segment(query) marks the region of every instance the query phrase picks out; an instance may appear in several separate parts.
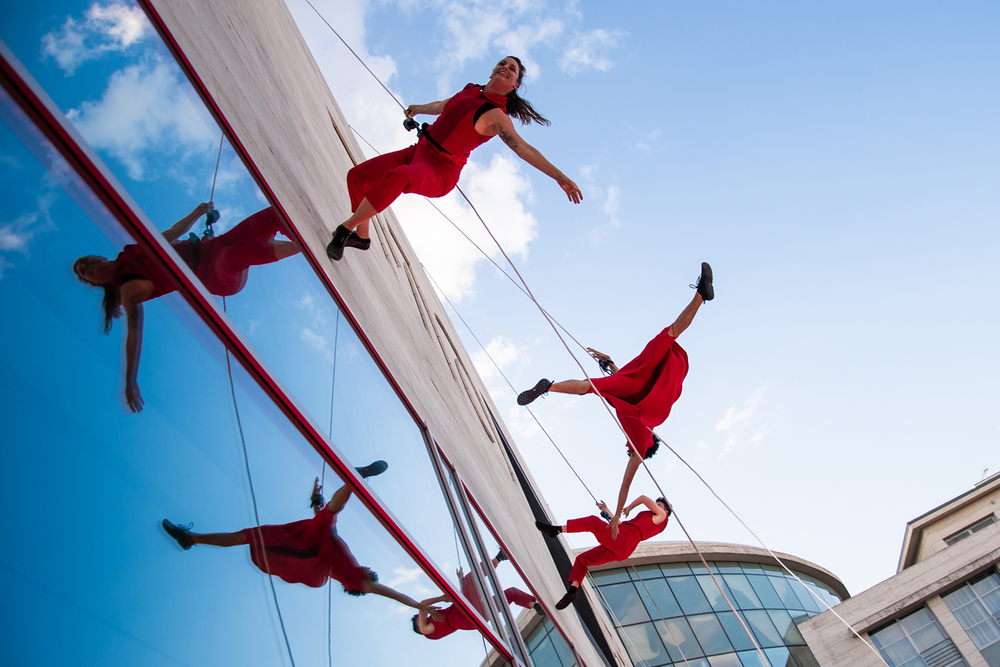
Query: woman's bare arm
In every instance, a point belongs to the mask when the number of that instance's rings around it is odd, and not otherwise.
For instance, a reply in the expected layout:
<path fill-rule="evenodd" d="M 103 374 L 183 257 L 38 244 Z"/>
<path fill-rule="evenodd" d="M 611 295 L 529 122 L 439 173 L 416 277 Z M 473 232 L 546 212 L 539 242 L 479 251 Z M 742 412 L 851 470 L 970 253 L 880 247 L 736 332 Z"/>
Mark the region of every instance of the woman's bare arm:
<path fill-rule="evenodd" d="M 126 315 L 126 344 L 125 395 L 127 403 L 132 411 L 137 413 L 142 411 L 144 403 L 140 393 L 137 378 L 141 355 L 144 311 L 142 303 L 150 298 L 155 290 L 152 281 L 141 279 L 137 279 L 125 283 L 120 289 L 122 305 Z"/>
<path fill-rule="evenodd" d="M 440 115 L 445 105 L 451 98 L 424 104 L 417 104 L 408 106 L 404 112 L 407 118 L 417 115 Z"/>
<path fill-rule="evenodd" d="M 616 511 L 612 518 L 610 525 L 613 539 L 616 539 L 618 534 L 618 525 L 627 500 L 628 492 L 633 479 L 642 461 L 640 456 L 637 452 L 632 451 L 623 479 L 618 498 L 618 502 Z"/>
<path fill-rule="evenodd" d="M 529 164 L 556 181 L 573 203 L 580 203 L 583 198 L 582 193 L 575 183 L 553 165 L 537 150 L 518 135 L 509 117 L 498 108 L 489 110 L 480 117 L 476 124 L 476 129 L 481 135 L 490 137 L 498 135 L 518 156 Z"/>
<path fill-rule="evenodd" d="M 177 222 L 162 234 L 168 243 L 172 243 L 179 238 L 188 232 L 193 225 L 201 216 L 205 215 L 215 207 L 211 202 L 199 204 L 192 212 Z"/>

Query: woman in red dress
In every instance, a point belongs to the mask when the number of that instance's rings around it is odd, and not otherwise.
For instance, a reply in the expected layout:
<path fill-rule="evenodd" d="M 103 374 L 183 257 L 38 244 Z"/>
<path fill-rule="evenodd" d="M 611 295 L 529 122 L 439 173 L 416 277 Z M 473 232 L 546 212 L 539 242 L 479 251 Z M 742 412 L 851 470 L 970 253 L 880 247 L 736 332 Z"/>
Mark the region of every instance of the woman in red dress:
<path fill-rule="evenodd" d="M 213 203 L 201 203 L 188 215 L 163 232 L 163 236 L 197 276 L 209 292 L 217 296 L 231 296 L 241 291 L 247 282 L 249 268 L 278 261 L 299 252 L 299 246 L 289 241 L 276 240 L 274 236 L 285 229 L 281 220 L 272 207 L 258 211 L 218 237 L 181 240 L 197 219 L 213 210 Z M 82 282 L 103 289 L 104 329 L 108 334 L 124 308 L 127 322 L 125 399 L 133 412 L 140 412 L 144 404 L 137 381 L 143 334 L 143 303 L 177 290 L 172 277 L 161 269 L 138 245 L 129 244 L 113 261 L 101 256 L 84 256 L 74 261 L 73 270 Z"/>
<path fill-rule="evenodd" d="M 577 185 L 517 134 L 509 116 L 515 116 L 524 124 L 535 122 L 545 125 L 550 124 L 526 100 L 516 94 L 525 72 L 519 59 L 509 55 L 498 63 L 485 86 L 470 84 L 451 98 L 426 104 L 412 105 L 405 109 L 406 118 L 422 114 L 440 116 L 435 122 L 421 130 L 417 144 L 405 149 L 373 158 L 354 167 L 348 173 L 347 181 L 353 214 L 335 230 L 326 251 L 332 260 L 341 260 L 346 246 L 366 250 L 370 247 L 369 219 L 387 207 L 402 193 L 415 193 L 430 197 L 442 197 L 453 189 L 472 150 L 497 135 L 522 159 L 557 182 L 573 203 L 582 201 L 582 193 Z"/>
<path fill-rule="evenodd" d="M 579 554 L 576 558 L 568 580 L 568 593 L 555 605 L 560 611 L 577 599 L 579 587 L 590 567 L 607 563 L 625 560 L 632 554 L 640 542 L 649 539 L 664 531 L 673 508 L 663 497 L 659 498 L 654 502 L 645 496 L 639 496 L 624 511 L 625 515 L 641 504 L 649 511 L 642 511 L 632 519 L 622 523 L 614 534 L 611 525 L 594 516 L 568 520 L 565 526 L 553 526 L 536 520 L 536 528 L 553 539 L 563 532 L 569 533 L 590 532 L 598 539 L 599 546 Z M 596 504 L 605 514 L 608 508 L 602 501 Z"/>
<path fill-rule="evenodd" d="M 313 518 L 280 525 L 264 525 L 235 532 L 199 534 L 165 519 L 161 522 L 164 529 L 185 550 L 199 544 L 227 547 L 249 545 L 252 562 L 263 572 L 276 576 L 289 583 L 299 583 L 312 587 L 322 587 L 330 579 L 338 580 L 347 594 L 358 596 L 373 593 L 436 616 L 436 611 L 389 587 L 379 583 L 377 573 L 367 567 L 360 566 L 336 529 L 337 517 L 353 493 L 348 486 L 341 486 L 324 507 L 319 478 L 315 479 L 312 497 Z M 364 478 L 380 474 L 388 468 L 381 460 L 357 470 Z"/>
<path fill-rule="evenodd" d="M 613 372 L 612 376 L 579 380 L 570 380 L 554 383 L 546 379 L 540 380 L 532 389 L 522 392 L 517 399 L 518 405 L 526 405 L 550 391 L 578 395 L 592 393 L 595 387 L 614 407 L 622 427 L 634 447 L 628 447 L 629 460 L 619 492 L 616 512 L 609 517 L 612 536 L 617 536 L 618 523 L 626 502 L 631 482 L 643 459 L 652 457 L 658 448 L 658 443 L 654 443 L 653 429 L 663 423 L 669 415 L 673 404 L 681 394 L 682 384 L 688 370 L 688 355 L 676 342 L 676 338 L 689 327 L 701 304 L 714 298 L 711 268 L 708 263 L 703 263 L 694 298 L 673 323 L 648 343 L 640 355 L 620 369 L 612 363 L 607 355 L 588 348 L 592 356 Z"/>

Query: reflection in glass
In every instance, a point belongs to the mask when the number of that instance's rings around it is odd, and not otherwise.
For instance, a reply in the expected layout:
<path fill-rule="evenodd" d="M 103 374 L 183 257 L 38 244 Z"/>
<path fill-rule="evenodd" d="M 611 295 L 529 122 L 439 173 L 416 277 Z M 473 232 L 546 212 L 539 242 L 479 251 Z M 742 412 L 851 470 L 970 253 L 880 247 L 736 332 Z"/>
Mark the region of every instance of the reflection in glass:
<path fill-rule="evenodd" d="M 577 663 L 572 651 L 550 620 L 546 618 L 539 623 L 526 638 L 526 645 L 535 667 L 576 667 Z"/>
<path fill-rule="evenodd" d="M 283 223 L 273 208 L 266 208 L 243 220 L 232 229 L 217 237 L 200 238 L 193 234 L 188 239 L 181 239 L 201 216 L 210 214 L 214 209 L 212 203 L 203 203 L 163 233 L 164 238 L 198 277 L 209 292 L 218 296 L 231 296 L 241 291 L 246 284 L 249 268 L 274 262 L 300 252 L 293 242 L 276 240 L 275 236 L 283 230 Z M 126 245 L 113 261 L 95 254 L 78 258 L 73 264 L 73 270 L 82 282 L 103 289 L 104 332 L 109 333 L 114 320 L 121 316 L 123 309 L 126 317 L 126 339 L 125 400 L 133 412 L 141 412 L 144 404 L 138 384 L 138 373 L 143 339 L 144 317 L 143 303 L 175 291 L 177 286 L 171 275 L 165 271 L 137 244 Z"/>
<path fill-rule="evenodd" d="M 623 642 L 634 664 L 644 663 L 651 666 L 669 664 L 670 659 L 657 631 L 652 623 L 642 623 L 642 624 L 626 626 L 621 629 L 623 636 Z"/>
<path fill-rule="evenodd" d="M 460 630 L 476 630 L 476 623 L 454 602 L 449 606 L 438 611 L 440 618 L 433 618 L 429 610 L 423 609 L 412 619 L 414 631 L 432 640 L 440 639 Z M 482 617 L 487 617 L 472 571 L 463 575 L 460 570 L 462 594 Z M 541 608 L 532 595 L 516 587 L 509 587 L 504 590 L 504 595 L 508 604 L 515 604 L 526 609 L 532 609 L 541 614 Z M 431 605 L 450 600 L 446 594 L 422 601 L 421 605 Z M 495 569 L 500 562 L 508 559 L 494 558 L 490 563 Z"/>
<path fill-rule="evenodd" d="M 263 525 L 227 533 L 193 533 L 190 526 L 183 527 L 164 519 L 161 526 L 185 551 L 196 545 L 209 545 L 221 547 L 249 546 L 251 560 L 261 571 L 278 577 L 290 584 L 300 583 L 315 588 L 322 587 L 330 579 L 338 581 L 348 595 L 361 596 L 370 593 L 383 596 L 419 610 L 421 614 L 435 614 L 427 606 L 385 585 L 378 583 L 378 574 L 370 568 L 359 565 L 346 542 L 338 534 L 336 520 L 353 493 L 348 486 L 341 486 L 326 504 L 322 495 L 322 487 L 317 476 L 310 499 L 314 514 L 313 518 L 280 525 Z M 363 477 L 378 475 L 386 470 L 386 464 L 380 460 L 358 470 Z"/>

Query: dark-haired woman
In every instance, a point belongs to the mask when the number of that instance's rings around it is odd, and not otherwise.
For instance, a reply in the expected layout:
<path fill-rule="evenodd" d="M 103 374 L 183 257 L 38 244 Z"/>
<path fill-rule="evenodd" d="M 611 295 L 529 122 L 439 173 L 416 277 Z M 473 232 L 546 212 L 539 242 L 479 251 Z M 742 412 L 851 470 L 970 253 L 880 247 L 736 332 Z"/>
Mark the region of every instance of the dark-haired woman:
<path fill-rule="evenodd" d="M 611 526 L 595 516 L 567 520 L 566 526 L 554 526 L 537 521 L 535 527 L 549 537 L 554 538 L 563 532 L 569 533 L 590 532 L 598 539 L 599 546 L 577 555 L 568 579 L 568 592 L 555 606 L 560 611 L 577 599 L 579 587 L 590 567 L 607 563 L 625 560 L 630 557 L 640 542 L 651 538 L 663 532 L 673 509 L 663 496 L 654 502 L 644 495 L 638 497 L 624 509 L 626 516 L 633 508 L 643 505 L 648 509 L 621 524 L 619 531 L 612 531 Z M 600 500 L 596 505 L 606 514 L 608 508 Z"/>
<path fill-rule="evenodd" d="M 402 193 L 415 193 L 430 197 L 442 197 L 453 189 L 472 150 L 497 135 L 522 159 L 556 181 L 572 202 L 579 203 L 583 198 L 578 186 L 517 134 L 510 117 L 516 117 L 523 124 L 534 122 L 545 125 L 550 123 L 516 92 L 525 74 L 525 69 L 518 58 L 509 55 L 498 63 L 485 86 L 470 84 L 451 98 L 426 104 L 412 105 L 405 109 L 406 118 L 422 114 L 439 116 L 437 120 L 424 131 L 416 144 L 408 148 L 373 158 L 354 167 L 348 173 L 347 180 L 353 214 L 334 231 L 327 253 L 333 261 L 341 259 L 346 246 L 366 250 L 370 247 L 369 219 L 390 205 Z"/>
<path fill-rule="evenodd" d="M 194 534 L 189 527 L 180 526 L 164 519 L 161 526 L 185 551 L 198 544 L 226 547 L 249 545 L 252 562 L 262 571 L 292 584 L 298 583 L 315 588 L 322 587 L 331 578 L 342 584 L 345 592 L 353 596 L 361 596 L 371 593 L 391 599 L 418 610 L 440 617 L 436 611 L 385 585 L 378 583 L 378 575 L 368 567 L 360 566 L 336 529 L 338 515 L 352 495 L 350 488 L 344 485 L 334 493 L 329 503 L 324 504 L 319 478 L 315 479 L 310 503 L 315 514 L 313 518 L 280 525 L 264 525 L 229 533 Z M 387 468 L 385 462 L 377 461 L 358 470 L 363 478 L 379 474 Z"/>
<path fill-rule="evenodd" d="M 192 240 L 180 240 L 190 229 L 196 220 L 213 209 L 212 203 L 202 203 L 162 235 L 198 277 L 209 292 L 217 296 L 231 296 L 241 291 L 246 284 L 249 267 L 271 263 L 300 252 L 299 247 L 292 242 L 276 240 L 275 236 L 284 229 L 278 214 L 270 207 L 257 212 L 218 237 Z M 127 320 L 125 398 L 133 412 L 140 412 L 144 404 L 137 381 L 142 342 L 143 316 L 142 303 L 175 291 L 176 286 L 171 276 L 165 272 L 137 244 L 126 245 L 113 261 L 101 256 L 84 256 L 74 262 L 73 268 L 80 281 L 103 288 L 104 330 L 109 334 L 113 322 L 124 310 Z"/>
<path fill-rule="evenodd" d="M 669 415 L 673 404 L 681 394 L 682 384 L 688 370 L 688 355 L 676 342 L 676 338 L 689 326 L 701 304 L 714 298 L 711 268 L 708 263 L 703 263 L 693 299 L 673 323 L 648 343 L 640 355 L 620 369 L 604 354 L 588 348 L 591 355 L 612 372 L 612 376 L 582 380 L 571 380 L 554 383 L 546 379 L 540 380 L 534 387 L 519 394 L 517 401 L 519 405 L 527 405 L 549 391 L 580 395 L 591 393 L 596 389 L 615 409 L 622 427 L 634 447 L 628 447 L 629 460 L 620 490 L 615 514 L 610 517 L 610 528 L 613 535 L 617 535 L 618 523 L 626 501 L 631 482 L 643 459 L 652 457 L 657 450 L 652 429 L 663 423 Z"/>

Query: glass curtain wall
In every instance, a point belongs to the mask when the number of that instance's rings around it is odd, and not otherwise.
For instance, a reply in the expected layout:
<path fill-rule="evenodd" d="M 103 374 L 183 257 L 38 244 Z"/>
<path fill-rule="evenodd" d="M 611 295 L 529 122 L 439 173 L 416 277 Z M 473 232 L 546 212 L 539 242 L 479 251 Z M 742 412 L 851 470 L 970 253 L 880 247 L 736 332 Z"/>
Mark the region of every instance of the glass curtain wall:
<path fill-rule="evenodd" d="M 694 667 L 757 667 L 762 661 L 746 631 L 701 563 L 665 563 L 592 572 L 592 578 L 623 643 L 635 663 L 655 667 L 661 665 L 690 665 Z M 823 584 L 805 575 L 799 575 L 805 586 L 775 566 L 738 562 L 708 562 L 715 577 L 773 666 L 812 667 L 816 664 L 797 628 L 797 623 L 824 610 L 806 588 L 811 589 L 831 606 L 840 602 L 840 598 Z"/>
<path fill-rule="evenodd" d="M 0 134 L 0 178 L 6 196 L 0 210 L 0 300 L 7 315 L 0 333 L 6 351 L 0 362 L 6 445 L 0 449 L 0 494 L 15 512 L 2 541 L 1 573 L 9 595 L 3 618 L 4 662 L 98 664 L 220 663 L 275 664 L 392 663 L 403 650 L 412 664 L 478 664 L 488 652 L 482 635 L 464 630 L 437 642 L 413 632 L 411 606 L 442 595 L 436 585 L 330 467 L 288 413 L 240 364 L 158 256 L 143 238 L 134 238 L 9 96 L 3 94 Z M 162 232 L 175 266 L 186 266 L 304 415 L 348 465 L 358 467 L 373 498 L 408 534 L 439 573 L 471 564 L 467 551 L 453 548 L 455 527 L 420 429 L 293 240 L 295 236 L 276 213 L 138 6 L 132 2 L 68 2 L 4 6 L 0 37 L 70 123 L 135 212 Z M 45 641 L 54 624 L 61 629 L 61 642 Z"/>

